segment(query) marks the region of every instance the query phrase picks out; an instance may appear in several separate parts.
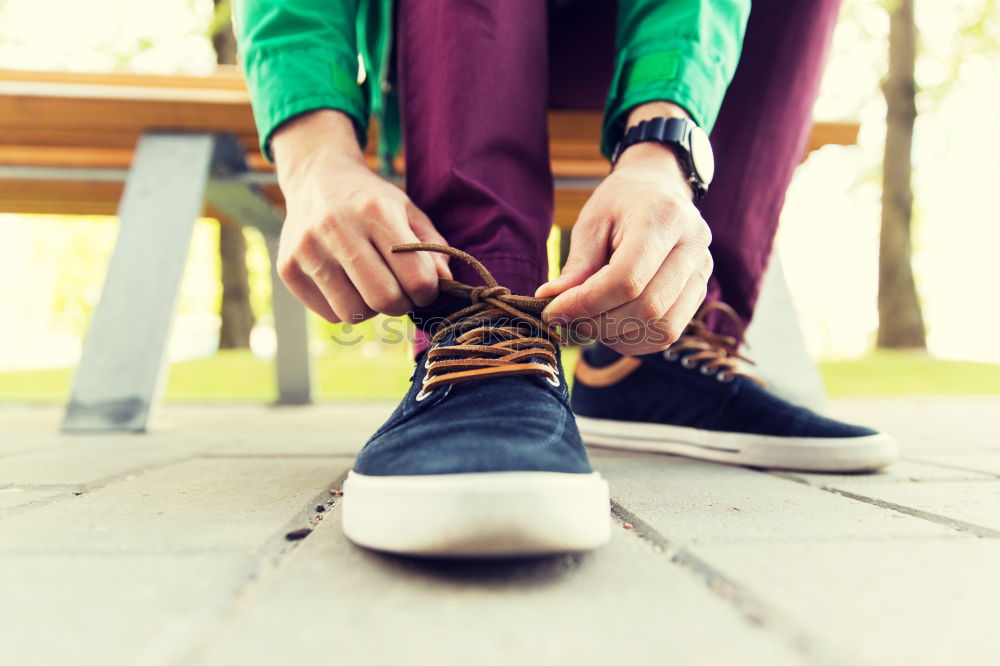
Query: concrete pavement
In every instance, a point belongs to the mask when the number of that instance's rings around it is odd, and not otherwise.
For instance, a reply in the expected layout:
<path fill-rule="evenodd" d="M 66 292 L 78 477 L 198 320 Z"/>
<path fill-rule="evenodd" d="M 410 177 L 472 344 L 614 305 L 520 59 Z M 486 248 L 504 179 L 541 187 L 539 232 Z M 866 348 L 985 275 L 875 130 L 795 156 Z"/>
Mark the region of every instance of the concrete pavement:
<path fill-rule="evenodd" d="M 612 483 L 614 536 L 609 547 L 590 555 L 507 562 L 424 563 L 379 555 L 353 547 L 340 533 L 337 489 L 361 444 L 393 406 L 382 404 L 329 404 L 303 409 L 254 405 L 166 406 L 151 435 L 58 435 L 61 412 L 57 407 L 0 406 L 0 651 L 4 663 L 32 666 L 64 664 L 122 666 L 310 664 L 646 664 L 993 665 L 1000 658 L 1000 398 L 909 398 L 836 402 L 836 415 L 887 428 L 902 440 L 905 460 L 884 473 L 866 476 L 771 473 L 648 454 L 593 450 L 594 463 Z M 305 539 L 288 541 L 287 532 L 312 527 Z"/>

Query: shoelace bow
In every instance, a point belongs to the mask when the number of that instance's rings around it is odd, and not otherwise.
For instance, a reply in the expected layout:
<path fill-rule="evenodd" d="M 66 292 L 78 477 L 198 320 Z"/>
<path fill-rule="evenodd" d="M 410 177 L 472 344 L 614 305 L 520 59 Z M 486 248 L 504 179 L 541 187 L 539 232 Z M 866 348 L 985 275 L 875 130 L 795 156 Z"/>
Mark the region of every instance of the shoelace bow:
<path fill-rule="evenodd" d="M 746 377 L 762 386 L 766 385 L 763 381 L 742 369 L 742 363 L 753 365 L 752 361 L 739 353 L 738 349 L 746 328 L 741 319 L 731 306 L 721 301 L 716 301 L 702 306 L 677 340 L 665 353 L 671 357 L 676 358 L 688 351 L 695 352 L 683 356 L 681 363 L 690 369 L 702 361 L 708 361 L 700 367 L 706 374 L 722 368 L 719 376 L 723 381 L 730 380 L 737 375 Z M 712 311 L 720 311 L 732 322 L 737 331 L 737 336 L 718 334 L 709 330 L 705 320 Z"/>
<path fill-rule="evenodd" d="M 392 246 L 392 253 L 424 251 L 437 252 L 461 259 L 471 266 L 483 280 L 485 286 L 474 286 L 443 278 L 438 281 L 441 292 L 471 301 L 469 305 L 441 319 L 431 339 L 432 346 L 425 360 L 426 372 L 423 388 L 417 398 L 424 397 L 438 387 L 493 377 L 521 375 L 542 375 L 551 383 L 558 385 L 556 348 L 552 340 L 565 344 L 566 339 L 555 327 L 543 322 L 540 315 L 551 299 L 516 295 L 498 283 L 484 265 L 468 253 L 449 246 L 430 243 L 413 243 Z M 452 333 L 458 333 L 452 346 L 440 347 L 435 346 Z M 526 335 L 522 324 L 527 324 L 532 331 L 541 335 Z M 501 325 L 489 325 L 499 319 L 507 320 Z M 502 338 L 499 342 L 489 342 L 497 337 Z"/>

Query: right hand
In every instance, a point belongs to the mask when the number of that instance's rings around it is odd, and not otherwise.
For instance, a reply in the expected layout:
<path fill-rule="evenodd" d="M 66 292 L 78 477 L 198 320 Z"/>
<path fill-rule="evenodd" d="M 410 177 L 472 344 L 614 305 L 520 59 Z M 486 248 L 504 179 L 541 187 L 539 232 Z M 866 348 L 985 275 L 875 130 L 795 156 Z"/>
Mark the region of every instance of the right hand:
<path fill-rule="evenodd" d="M 330 322 L 358 323 L 379 313 L 401 315 L 434 301 L 438 293 L 438 277 L 451 277 L 445 256 L 429 253 L 390 253 L 394 244 L 424 242 L 448 244 L 421 210 L 398 188 L 377 176 L 366 166 L 349 117 L 334 110 L 319 110 L 296 118 L 277 131 L 271 140 L 279 182 L 286 201 L 287 215 L 281 232 L 276 270 L 289 289 L 304 304 Z"/>

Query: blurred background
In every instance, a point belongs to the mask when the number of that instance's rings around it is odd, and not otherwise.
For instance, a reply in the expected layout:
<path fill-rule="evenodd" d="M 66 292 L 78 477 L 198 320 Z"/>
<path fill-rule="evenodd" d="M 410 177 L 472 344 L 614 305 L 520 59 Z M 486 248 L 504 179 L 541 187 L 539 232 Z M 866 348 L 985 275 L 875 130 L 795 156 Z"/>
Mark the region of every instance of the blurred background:
<path fill-rule="evenodd" d="M 992 341 L 1000 323 L 997 294 L 1000 233 L 995 195 L 1000 179 L 1000 18 L 996 0 L 915 1 L 914 33 L 900 17 L 898 0 L 845 0 L 814 118 L 860 123 L 857 146 L 827 146 L 811 154 L 798 170 L 784 209 L 777 247 L 811 355 L 819 361 L 828 392 L 833 396 L 908 393 L 967 394 L 1000 393 L 1000 347 Z M 113 218 L 0 214 L 0 400 L 58 402 L 65 400 L 88 320 L 97 302 L 118 229 Z M 227 0 L 92 0 L 83 4 L 55 0 L 0 0 L 0 69 L 206 75 L 234 59 Z M 269 260 L 259 232 L 206 219 L 198 221 L 170 346 L 171 368 L 167 400 L 266 400 L 272 398 L 275 342 L 271 309 Z M 311 346 L 318 365 L 317 394 L 321 398 L 396 398 L 406 385 L 409 348 L 385 338 L 384 327 L 368 322 L 347 336 L 356 344 L 337 344 L 331 339 L 339 329 L 313 316 Z M 903 111 L 915 99 L 912 157 L 912 214 L 882 207 L 884 184 L 893 197 L 905 196 L 906 182 L 884 182 L 885 155 L 897 168 L 909 136 L 904 117 L 887 152 L 887 97 Z M 897 11 L 894 40 L 911 40 L 917 53 L 912 63 L 897 60 L 889 72 L 890 17 Z M 905 84 L 912 66 L 917 90 L 909 97 Z M 556 257 L 558 230 L 550 243 Z"/>

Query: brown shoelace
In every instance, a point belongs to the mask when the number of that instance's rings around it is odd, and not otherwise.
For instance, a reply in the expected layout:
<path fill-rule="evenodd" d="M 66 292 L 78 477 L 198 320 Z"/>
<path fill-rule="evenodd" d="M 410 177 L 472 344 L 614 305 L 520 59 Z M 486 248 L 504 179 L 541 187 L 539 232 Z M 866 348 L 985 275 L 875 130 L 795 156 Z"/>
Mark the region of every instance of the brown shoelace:
<path fill-rule="evenodd" d="M 440 252 L 465 261 L 480 275 L 485 285 L 476 287 L 452 280 L 441 278 L 438 285 L 442 292 L 470 301 L 469 305 L 447 316 L 439 322 L 431 339 L 432 346 L 425 360 L 427 370 L 419 400 L 440 387 L 480 379 L 520 375 L 541 375 L 554 385 L 559 385 L 555 341 L 565 343 L 565 339 L 556 328 L 543 322 L 540 315 L 551 299 L 514 295 L 506 287 L 500 286 L 487 269 L 471 255 L 453 247 L 430 243 L 397 244 L 391 248 L 394 253 L 422 251 Z M 443 347 L 435 346 L 452 333 L 457 333 L 453 344 Z M 525 323 L 532 334 L 525 334 Z"/>
<path fill-rule="evenodd" d="M 729 381 L 737 375 L 746 377 L 762 386 L 766 385 L 762 380 L 751 375 L 741 367 L 744 362 L 753 365 L 753 362 L 739 353 L 738 349 L 746 327 L 735 311 L 725 303 L 718 301 L 702 306 L 680 337 L 665 353 L 667 357 L 675 359 L 685 352 L 692 351 L 696 352 L 684 355 L 680 363 L 689 369 L 703 361 L 707 361 L 700 368 L 706 374 L 719 370 L 719 378 L 723 381 Z M 708 315 L 714 311 L 720 311 L 731 320 L 739 335 L 733 336 L 714 333 L 707 328 L 705 321 Z"/>

